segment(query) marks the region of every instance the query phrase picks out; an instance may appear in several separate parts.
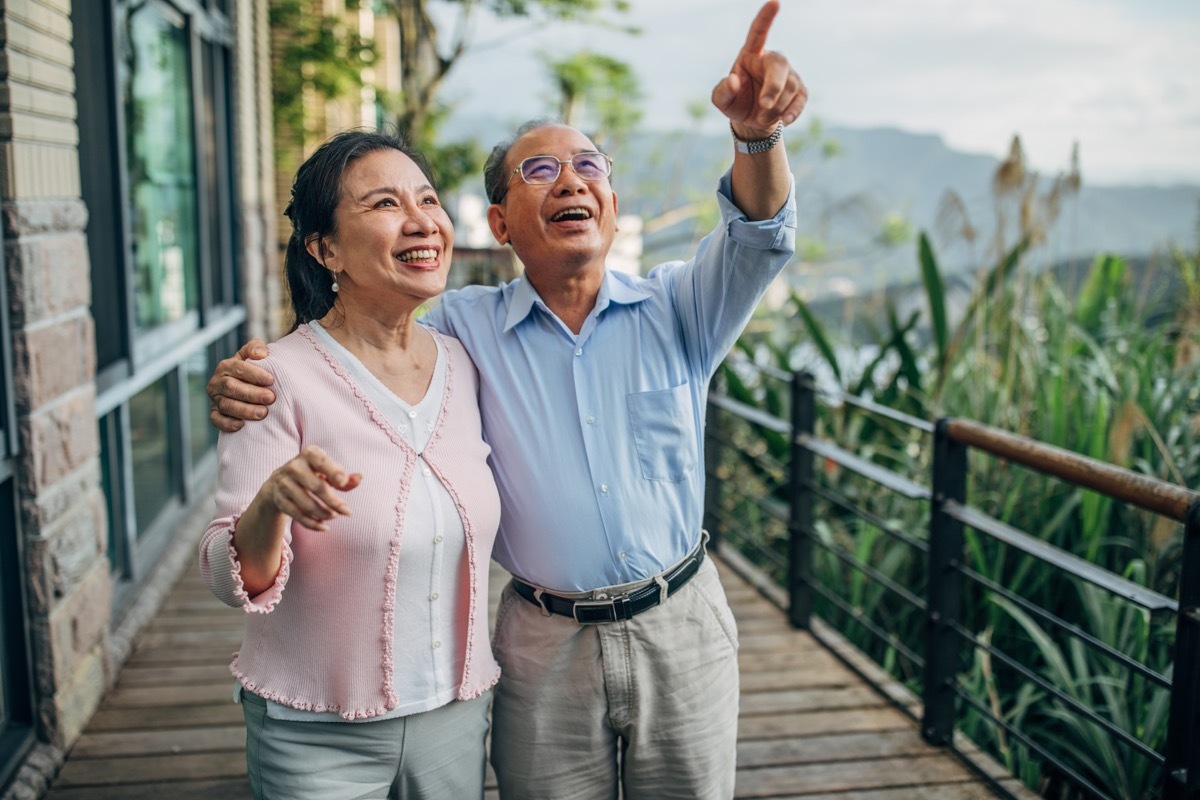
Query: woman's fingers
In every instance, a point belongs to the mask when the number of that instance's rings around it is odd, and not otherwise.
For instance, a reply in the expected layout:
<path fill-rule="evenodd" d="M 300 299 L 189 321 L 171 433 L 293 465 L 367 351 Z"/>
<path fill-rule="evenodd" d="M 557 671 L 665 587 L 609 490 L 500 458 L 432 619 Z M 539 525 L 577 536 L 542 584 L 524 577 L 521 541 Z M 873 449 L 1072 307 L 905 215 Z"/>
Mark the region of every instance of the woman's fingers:
<path fill-rule="evenodd" d="M 362 476 L 357 473 L 350 474 L 318 446 L 307 446 L 301 453 L 274 472 L 267 482 L 268 497 L 278 512 L 290 517 L 303 526 L 315 530 L 328 530 L 327 522 L 337 516 L 350 516 L 350 507 L 339 493 L 356 488 L 361 482 Z"/>

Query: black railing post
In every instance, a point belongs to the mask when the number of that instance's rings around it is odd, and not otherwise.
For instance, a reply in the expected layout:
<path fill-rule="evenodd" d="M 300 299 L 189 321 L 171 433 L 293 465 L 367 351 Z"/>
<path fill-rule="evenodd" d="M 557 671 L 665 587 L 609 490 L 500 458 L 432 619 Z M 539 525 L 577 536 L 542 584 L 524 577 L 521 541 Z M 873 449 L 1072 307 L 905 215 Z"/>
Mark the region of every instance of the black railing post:
<path fill-rule="evenodd" d="M 789 492 L 790 496 L 788 593 L 789 597 L 789 621 L 795 628 L 808 629 L 812 610 L 813 548 L 810 533 L 813 529 L 813 457 L 811 452 L 802 442 L 802 436 L 812 437 L 815 430 L 815 389 L 812 373 L 795 371 L 792 375 L 791 408 L 791 430 Z"/>
<path fill-rule="evenodd" d="M 929 743 L 940 746 L 951 743 L 956 720 L 956 685 L 961 647 L 958 635 L 952 626 L 960 619 L 962 599 L 962 576 L 958 571 L 963 555 L 963 525 L 945 514 L 946 502 L 965 503 L 967 460 L 967 448 L 951 439 L 947 430 L 949 420 L 944 418 L 937 423 L 934 435 L 934 447 L 928 571 L 926 597 L 927 603 L 922 734 Z"/>
<path fill-rule="evenodd" d="M 706 528 L 709 534 L 709 548 L 715 552 L 719 549 L 721 536 L 720 507 L 720 497 L 719 488 L 722 482 L 719 478 L 718 473 L 720 464 L 721 448 L 719 440 L 720 426 L 719 421 L 721 412 L 717 406 L 710 402 L 707 407 L 708 411 L 705 427 L 704 440 L 704 461 L 706 470 L 704 515 Z M 716 394 L 716 389 L 710 389 L 710 394 Z"/>
<path fill-rule="evenodd" d="M 1200 796 L 1200 500 L 1189 507 L 1185 521 L 1182 562 L 1179 580 L 1179 598 L 1168 728 L 1165 754 L 1163 800 L 1197 800 Z"/>

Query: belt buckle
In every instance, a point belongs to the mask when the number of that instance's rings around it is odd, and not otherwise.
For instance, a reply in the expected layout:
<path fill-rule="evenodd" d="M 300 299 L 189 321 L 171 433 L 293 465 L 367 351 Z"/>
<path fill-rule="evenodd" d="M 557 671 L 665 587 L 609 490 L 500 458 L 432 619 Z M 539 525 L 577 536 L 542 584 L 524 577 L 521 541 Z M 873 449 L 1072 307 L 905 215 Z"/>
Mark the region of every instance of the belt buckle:
<path fill-rule="evenodd" d="M 612 598 L 574 601 L 572 608 L 572 616 L 577 623 L 583 625 L 595 625 L 625 619 L 630 619 L 632 615 L 628 595 L 622 595 Z M 581 608 L 584 612 L 581 618 Z M 608 613 L 597 613 L 603 611 Z"/>

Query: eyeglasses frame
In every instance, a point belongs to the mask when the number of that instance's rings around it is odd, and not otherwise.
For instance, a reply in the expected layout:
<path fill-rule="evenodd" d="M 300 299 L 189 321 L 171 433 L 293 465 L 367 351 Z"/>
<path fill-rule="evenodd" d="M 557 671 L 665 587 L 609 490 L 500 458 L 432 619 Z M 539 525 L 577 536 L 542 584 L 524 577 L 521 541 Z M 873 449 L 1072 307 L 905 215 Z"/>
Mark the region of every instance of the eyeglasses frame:
<path fill-rule="evenodd" d="M 512 183 L 512 176 L 520 173 L 522 181 L 529 185 L 550 185 L 554 183 L 561 177 L 563 164 L 569 164 L 571 168 L 580 179 L 589 182 L 594 182 L 611 176 L 613 160 L 608 154 L 598 151 L 585 151 L 574 154 L 569 159 L 563 160 L 548 154 L 538 154 L 527 157 L 517 164 L 512 171 L 501 195 L 495 202 L 500 203 L 506 198 L 508 190 Z M 525 163 L 537 159 L 551 159 L 558 163 L 558 170 L 551 179 L 543 182 L 537 182 L 531 181 L 526 178 L 522 169 Z M 608 165 L 608 170 L 603 176 L 595 178 L 586 178 L 577 171 L 573 163 L 575 158 L 590 155 L 597 155 L 602 157 Z"/>

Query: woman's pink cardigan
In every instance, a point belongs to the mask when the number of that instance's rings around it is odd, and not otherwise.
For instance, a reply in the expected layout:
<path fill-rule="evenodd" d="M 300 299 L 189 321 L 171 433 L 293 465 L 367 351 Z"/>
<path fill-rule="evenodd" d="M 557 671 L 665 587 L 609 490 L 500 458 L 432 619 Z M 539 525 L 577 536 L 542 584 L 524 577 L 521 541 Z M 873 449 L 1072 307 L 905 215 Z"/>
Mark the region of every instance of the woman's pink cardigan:
<path fill-rule="evenodd" d="M 222 602 L 248 611 L 242 650 L 235 654 L 230 670 L 248 690 L 281 704 L 304 710 L 336 712 L 347 720 L 371 718 L 397 707 L 393 676 L 394 648 L 420 644 L 393 641 L 394 594 L 410 589 L 396 585 L 397 563 L 404 556 L 403 529 L 417 455 L 305 326 L 270 346 L 270 356 L 260 363 L 274 374 L 276 399 L 265 421 L 248 423 L 236 434 L 221 434 L 218 447 L 220 469 L 216 515 L 200 543 L 201 575 Z M 468 545 L 464 581 L 457 591 L 470 593 L 455 624 L 466 656 L 457 697 L 464 700 L 477 697 L 496 683 L 500 670 L 491 652 L 487 628 L 488 563 L 500 516 L 499 499 L 487 460 L 491 448 L 482 440 L 476 370 L 458 340 L 440 335 L 447 361 L 446 387 L 435 428 L 422 455 L 459 510 Z M 239 518 L 271 473 L 310 445 L 318 445 L 350 472 L 363 473 L 362 485 L 342 495 L 353 515 L 332 520 L 328 532 L 310 531 L 292 521 L 285 532 L 281 570 L 272 586 L 252 598 L 244 591 L 232 535 Z"/>

